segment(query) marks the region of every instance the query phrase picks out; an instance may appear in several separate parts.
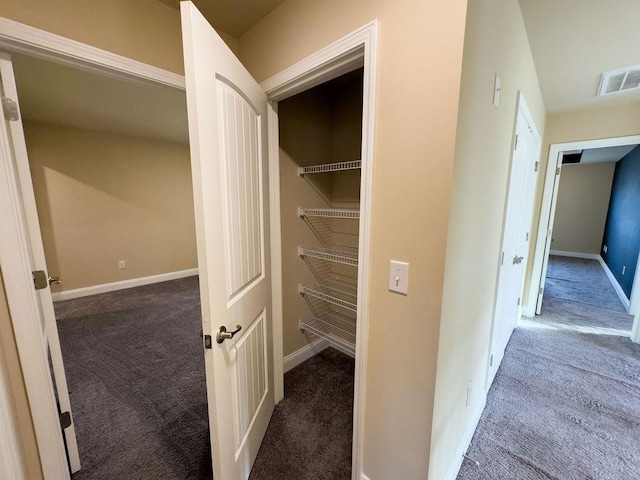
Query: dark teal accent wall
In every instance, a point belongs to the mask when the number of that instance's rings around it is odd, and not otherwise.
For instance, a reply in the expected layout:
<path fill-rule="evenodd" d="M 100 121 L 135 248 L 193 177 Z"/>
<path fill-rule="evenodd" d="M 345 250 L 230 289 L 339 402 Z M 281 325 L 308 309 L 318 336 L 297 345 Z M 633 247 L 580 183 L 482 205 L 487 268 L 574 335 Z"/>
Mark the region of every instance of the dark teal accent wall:
<path fill-rule="evenodd" d="M 640 248 L 640 146 L 638 146 L 617 163 L 614 174 L 611 198 L 606 223 L 602 247 L 607 246 L 607 252 L 601 255 L 627 296 L 630 297 Z M 622 274 L 623 267 L 626 267 L 625 274 Z"/>

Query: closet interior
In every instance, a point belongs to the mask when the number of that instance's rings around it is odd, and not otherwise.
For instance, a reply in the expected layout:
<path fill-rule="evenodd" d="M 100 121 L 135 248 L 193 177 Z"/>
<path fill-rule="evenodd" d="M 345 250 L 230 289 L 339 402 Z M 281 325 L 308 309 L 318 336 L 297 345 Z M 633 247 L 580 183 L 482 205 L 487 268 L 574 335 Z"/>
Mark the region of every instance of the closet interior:
<path fill-rule="evenodd" d="M 282 235 L 283 288 L 283 340 L 285 357 L 312 343 L 313 348 L 329 345 L 351 356 L 355 357 L 359 250 L 360 186 L 361 149 L 362 141 L 363 70 L 360 68 L 282 101 L 278 105 L 280 145 L 280 188 Z"/>

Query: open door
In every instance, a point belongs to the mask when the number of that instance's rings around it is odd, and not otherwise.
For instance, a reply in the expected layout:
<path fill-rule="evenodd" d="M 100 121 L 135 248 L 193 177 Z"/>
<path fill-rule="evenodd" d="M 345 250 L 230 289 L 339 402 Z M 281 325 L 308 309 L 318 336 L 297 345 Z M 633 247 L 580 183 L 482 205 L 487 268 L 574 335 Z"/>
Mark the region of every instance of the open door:
<path fill-rule="evenodd" d="M 189 127 L 205 354 L 205 363 L 214 478 L 229 480 L 247 479 L 274 409 L 269 231 L 268 201 L 267 100 L 263 91 L 191 2 L 181 2 L 181 10 Z"/>
<path fill-rule="evenodd" d="M 56 321 L 51 292 L 49 286 L 53 279 L 48 275 L 31 176 L 15 81 L 11 59 L 8 54 L 0 52 L 0 83 L 6 131 L 9 143 L 12 147 L 13 159 L 17 176 L 16 180 L 21 192 L 21 204 L 28 242 L 30 267 L 34 275 L 34 293 L 39 309 L 38 313 L 44 330 L 45 346 L 50 358 L 58 405 L 70 469 L 72 473 L 80 470 L 80 461 L 64 366 L 60 346 Z"/>
<path fill-rule="evenodd" d="M 558 192 L 560 181 L 563 153 L 560 152 L 556 161 L 555 176 L 554 175 L 553 192 L 551 202 L 550 213 L 546 232 L 545 232 L 545 241 L 542 268 L 542 270 L 536 303 L 535 314 L 538 315 L 541 313 L 544 289 L 546 280 L 546 276 L 551 246 L 552 233 L 555 216 Z"/>
<path fill-rule="evenodd" d="M 501 260 L 499 272 L 489 365 L 487 377 L 487 390 L 494 379 L 504 354 L 505 349 L 521 315 L 522 307 L 522 299 L 528 254 L 533 208 L 533 201 L 537 172 L 537 161 L 540 149 L 540 138 L 536 130 L 523 97 L 519 95 L 518 112 L 516 123 L 516 136 L 514 142 L 504 227 Z"/>

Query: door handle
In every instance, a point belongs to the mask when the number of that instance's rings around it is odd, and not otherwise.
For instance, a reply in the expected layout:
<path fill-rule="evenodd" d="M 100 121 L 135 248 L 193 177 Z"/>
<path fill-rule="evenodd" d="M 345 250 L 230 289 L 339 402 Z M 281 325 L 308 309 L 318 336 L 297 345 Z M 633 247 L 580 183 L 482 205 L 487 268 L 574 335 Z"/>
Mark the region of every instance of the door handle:
<path fill-rule="evenodd" d="M 242 327 L 240 325 L 236 325 L 236 330 L 230 332 L 228 331 L 227 330 L 225 326 L 220 326 L 216 334 L 216 342 L 219 344 L 223 343 L 223 341 L 227 339 L 231 339 L 240 331 Z"/>
<path fill-rule="evenodd" d="M 60 285 L 61 283 L 60 277 L 58 276 L 48 276 L 48 281 L 49 285 Z"/>
<path fill-rule="evenodd" d="M 522 262 L 523 258 L 523 256 L 514 255 L 513 262 L 512 262 L 514 265 L 519 264 Z"/>

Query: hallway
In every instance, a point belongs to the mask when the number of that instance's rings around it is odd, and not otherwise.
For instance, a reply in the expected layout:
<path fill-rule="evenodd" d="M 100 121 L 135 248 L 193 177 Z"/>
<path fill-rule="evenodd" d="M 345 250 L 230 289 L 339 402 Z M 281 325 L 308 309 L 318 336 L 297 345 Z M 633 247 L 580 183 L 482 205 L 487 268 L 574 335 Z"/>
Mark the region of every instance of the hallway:
<path fill-rule="evenodd" d="M 628 339 L 634 317 L 627 315 L 598 261 L 551 256 L 542 314 L 532 319 L 523 317 L 510 341 L 502 364 L 488 395 L 486 407 L 467 453 L 468 458 L 463 463 L 457 479 L 502 479 L 615 480 L 640 478 L 640 456 L 637 449 L 640 444 L 640 346 Z"/>

